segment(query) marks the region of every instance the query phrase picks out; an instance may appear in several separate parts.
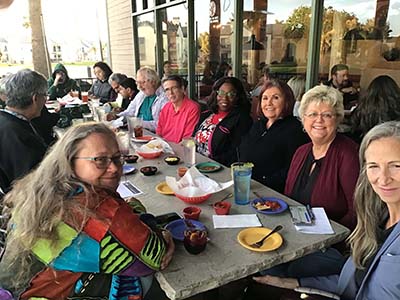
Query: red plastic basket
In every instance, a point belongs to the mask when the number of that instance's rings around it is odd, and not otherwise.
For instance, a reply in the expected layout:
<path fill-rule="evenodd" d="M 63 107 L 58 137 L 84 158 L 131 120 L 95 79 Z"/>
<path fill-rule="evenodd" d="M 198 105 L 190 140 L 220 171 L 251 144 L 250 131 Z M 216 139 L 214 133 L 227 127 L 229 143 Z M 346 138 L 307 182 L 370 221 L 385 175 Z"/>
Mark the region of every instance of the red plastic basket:
<path fill-rule="evenodd" d="M 152 152 L 143 152 L 137 151 L 137 154 L 146 159 L 153 159 L 159 157 L 161 155 L 162 151 Z"/>
<path fill-rule="evenodd" d="M 199 204 L 205 202 L 209 197 L 210 199 L 211 194 L 203 195 L 205 196 L 195 197 L 188 197 L 177 194 L 175 194 L 176 197 L 185 202 L 191 204 Z"/>

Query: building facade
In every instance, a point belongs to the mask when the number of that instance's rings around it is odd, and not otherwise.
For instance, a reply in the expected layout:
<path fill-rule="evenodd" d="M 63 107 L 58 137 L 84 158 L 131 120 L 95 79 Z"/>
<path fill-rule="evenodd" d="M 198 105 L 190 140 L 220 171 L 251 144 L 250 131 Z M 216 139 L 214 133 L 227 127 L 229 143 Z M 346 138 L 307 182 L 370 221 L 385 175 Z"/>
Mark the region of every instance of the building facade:
<path fill-rule="evenodd" d="M 236 77 L 242 78 L 250 90 L 259 82 L 263 66 L 268 65 L 275 76 L 286 80 L 295 75 L 305 75 L 308 88 L 329 77 L 330 68 L 339 62 L 349 65 L 352 83 L 364 90 L 372 79 L 379 75 L 388 74 L 400 83 L 400 0 L 366 0 L 362 1 L 320 0 L 279 1 L 253 0 L 107 0 L 111 61 L 113 70 L 133 76 L 139 67 L 148 66 L 155 68 L 162 76 L 162 65 L 166 60 L 171 63 L 174 72 L 188 78 L 190 96 L 197 99 L 207 96 L 214 81 L 230 66 Z"/>

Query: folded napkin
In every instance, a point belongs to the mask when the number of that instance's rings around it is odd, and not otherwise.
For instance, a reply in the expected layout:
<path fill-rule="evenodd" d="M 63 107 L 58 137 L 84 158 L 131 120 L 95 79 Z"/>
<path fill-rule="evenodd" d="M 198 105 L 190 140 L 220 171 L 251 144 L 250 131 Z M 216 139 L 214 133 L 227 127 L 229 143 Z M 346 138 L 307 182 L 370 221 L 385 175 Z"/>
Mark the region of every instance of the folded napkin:
<path fill-rule="evenodd" d="M 158 137 L 155 137 L 155 138 L 144 145 L 140 147 L 140 151 L 141 150 L 144 152 L 148 152 L 152 150 L 154 151 L 159 150 L 160 150 L 165 153 L 174 154 L 174 152 L 171 147 L 167 142 L 162 139 Z"/>
<path fill-rule="evenodd" d="M 233 184 L 233 181 L 229 181 L 224 183 L 219 183 L 201 174 L 195 166 L 191 167 L 178 182 L 175 177 L 166 176 L 166 181 L 169 187 L 176 193 L 183 196 L 188 197 L 198 197 L 218 192 L 229 187 Z"/>
<path fill-rule="evenodd" d="M 327 216 L 323 207 L 313 207 L 312 210 L 314 214 L 315 218 L 314 223 L 313 225 L 295 225 L 296 230 L 303 233 L 312 234 L 334 234 L 334 232 Z"/>
<path fill-rule="evenodd" d="M 237 215 L 213 215 L 213 219 L 214 227 L 215 229 L 220 228 L 233 228 L 256 227 L 261 227 L 262 225 L 259 220 L 256 214 L 241 214 Z"/>
<path fill-rule="evenodd" d="M 57 100 L 60 104 L 64 105 L 68 104 L 72 105 L 73 104 L 82 104 L 82 100 L 78 99 L 80 98 L 72 97 L 68 92 L 64 97 L 60 98 L 57 98 Z"/>

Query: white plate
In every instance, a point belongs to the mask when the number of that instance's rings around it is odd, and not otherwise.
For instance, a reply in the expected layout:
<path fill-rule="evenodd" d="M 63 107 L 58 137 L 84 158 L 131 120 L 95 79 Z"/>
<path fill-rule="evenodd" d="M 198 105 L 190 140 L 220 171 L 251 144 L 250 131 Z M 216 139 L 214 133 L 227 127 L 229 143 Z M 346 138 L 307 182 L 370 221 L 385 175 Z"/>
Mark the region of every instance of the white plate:
<path fill-rule="evenodd" d="M 138 143 L 146 143 L 154 139 L 154 137 L 150 136 L 144 136 L 140 138 L 138 138 L 132 137 L 132 141 Z"/>

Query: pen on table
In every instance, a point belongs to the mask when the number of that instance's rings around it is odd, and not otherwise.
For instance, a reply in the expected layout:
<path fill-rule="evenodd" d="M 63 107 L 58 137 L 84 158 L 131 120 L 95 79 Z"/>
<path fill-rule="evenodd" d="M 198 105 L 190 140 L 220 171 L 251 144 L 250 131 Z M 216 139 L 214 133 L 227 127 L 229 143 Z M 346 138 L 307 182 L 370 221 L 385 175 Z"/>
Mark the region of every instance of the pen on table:
<path fill-rule="evenodd" d="M 315 216 L 310 205 L 308 204 L 307 203 L 306 208 L 308 213 L 309 213 L 311 220 L 315 220 Z"/>
<path fill-rule="evenodd" d="M 304 211 L 305 217 L 307 221 L 307 223 L 310 223 L 311 222 L 309 214 L 306 210 L 305 213 Z"/>

